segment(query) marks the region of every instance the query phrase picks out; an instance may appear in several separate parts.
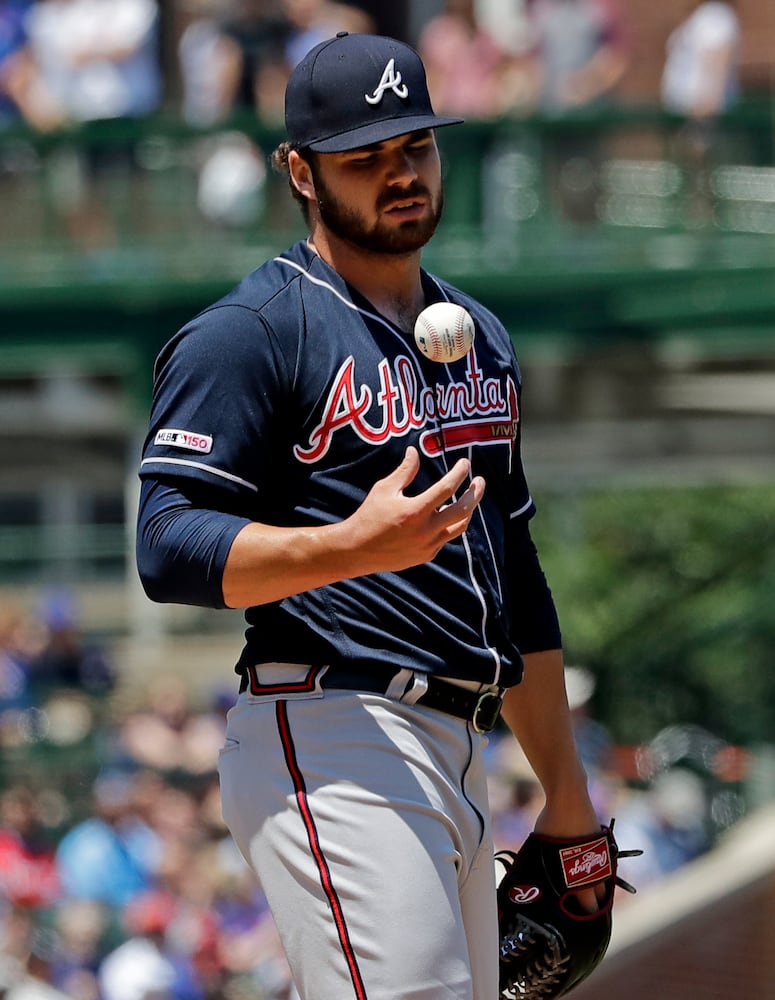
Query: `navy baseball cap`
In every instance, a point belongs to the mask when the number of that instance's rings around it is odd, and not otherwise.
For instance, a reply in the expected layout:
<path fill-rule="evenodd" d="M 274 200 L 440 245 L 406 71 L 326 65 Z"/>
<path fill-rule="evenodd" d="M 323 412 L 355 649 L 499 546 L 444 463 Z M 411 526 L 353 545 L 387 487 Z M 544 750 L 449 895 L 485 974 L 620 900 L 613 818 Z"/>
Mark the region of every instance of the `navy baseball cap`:
<path fill-rule="evenodd" d="M 383 141 L 409 132 L 461 123 L 462 119 L 436 116 L 432 108 L 423 64 L 416 50 L 403 42 L 381 35 L 340 33 L 312 48 L 292 72 L 285 93 L 285 116 L 288 141 L 296 148 L 309 148 L 318 152 L 341 152 Z"/>

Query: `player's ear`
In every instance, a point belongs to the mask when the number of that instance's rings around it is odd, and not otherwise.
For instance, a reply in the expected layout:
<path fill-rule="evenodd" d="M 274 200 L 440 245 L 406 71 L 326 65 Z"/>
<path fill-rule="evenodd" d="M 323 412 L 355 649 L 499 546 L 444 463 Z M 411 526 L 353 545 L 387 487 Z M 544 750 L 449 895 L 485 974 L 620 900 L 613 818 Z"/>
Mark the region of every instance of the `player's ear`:
<path fill-rule="evenodd" d="M 315 190 L 312 172 L 309 162 L 296 150 L 291 150 L 288 155 L 288 167 L 291 183 L 301 195 L 311 201 L 315 201 Z"/>

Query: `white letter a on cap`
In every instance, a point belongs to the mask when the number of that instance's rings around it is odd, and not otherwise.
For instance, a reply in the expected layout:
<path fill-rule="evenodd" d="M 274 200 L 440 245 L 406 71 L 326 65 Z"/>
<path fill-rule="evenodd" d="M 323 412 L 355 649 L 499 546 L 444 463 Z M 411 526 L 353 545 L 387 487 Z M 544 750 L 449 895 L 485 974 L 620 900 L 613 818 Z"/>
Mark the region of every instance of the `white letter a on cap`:
<path fill-rule="evenodd" d="M 395 62 L 392 57 L 385 67 L 378 85 L 371 95 L 364 95 L 366 101 L 372 105 L 376 105 L 380 103 L 386 90 L 392 90 L 399 98 L 404 99 L 408 96 L 408 89 L 406 85 L 402 83 L 402 77 L 400 71 L 396 73 L 395 66 Z"/>

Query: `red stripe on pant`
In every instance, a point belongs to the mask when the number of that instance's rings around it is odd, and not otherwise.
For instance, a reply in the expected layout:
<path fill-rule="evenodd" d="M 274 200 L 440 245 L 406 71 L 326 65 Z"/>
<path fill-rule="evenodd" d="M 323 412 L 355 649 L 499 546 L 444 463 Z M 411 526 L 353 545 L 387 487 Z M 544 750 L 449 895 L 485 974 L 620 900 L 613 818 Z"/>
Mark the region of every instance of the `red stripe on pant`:
<path fill-rule="evenodd" d="M 297 761 L 287 713 L 287 702 L 279 700 L 276 704 L 277 722 L 286 761 L 293 784 L 297 804 L 307 835 L 311 852 L 317 867 L 322 887 L 330 906 L 342 950 L 353 984 L 356 1000 L 368 1000 L 356 957 L 349 936 L 340 901 L 335 890 L 328 865 L 320 845 L 315 823 L 308 800 L 304 779 Z"/>

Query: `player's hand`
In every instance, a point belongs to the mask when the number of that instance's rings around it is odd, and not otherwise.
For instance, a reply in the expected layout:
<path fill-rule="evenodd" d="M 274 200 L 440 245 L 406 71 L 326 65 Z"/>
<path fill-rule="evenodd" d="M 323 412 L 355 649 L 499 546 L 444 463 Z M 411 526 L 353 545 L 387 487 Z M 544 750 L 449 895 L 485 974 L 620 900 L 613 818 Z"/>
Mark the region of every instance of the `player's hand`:
<path fill-rule="evenodd" d="M 600 824 L 590 801 L 580 794 L 577 809 L 569 808 L 562 809 L 558 817 L 552 817 L 551 800 L 545 805 L 536 822 L 536 830 L 549 836 L 562 837 L 580 837 L 595 833 L 599 829 Z M 596 912 L 606 895 L 605 885 L 599 884 L 593 887 L 582 888 L 573 894 L 581 910 L 585 912 Z M 568 797 L 573 802 L 573 796 Z"/>
<path fill-rule="evenodd" d="M 417 496 L 406 496 L 405 492 L 415 479 L 420 467 L 419 455 L 415 447 L 409 447 L 402 462 L 391 474 L 375 483 L 359 509 L 345 523 L 358 552 L 357 562 L 363 561 L 363 573 L 400 570 L 431 561 L 446 543 L 464 533 L 484 493 L 485 484 L 482 477 L 473 477 L 460 495 L 455 496 L 470 475 L 470 462 L 462 458 L 433 485 Z"/>

